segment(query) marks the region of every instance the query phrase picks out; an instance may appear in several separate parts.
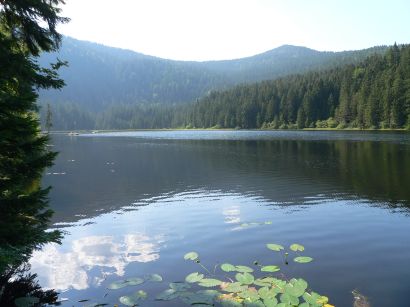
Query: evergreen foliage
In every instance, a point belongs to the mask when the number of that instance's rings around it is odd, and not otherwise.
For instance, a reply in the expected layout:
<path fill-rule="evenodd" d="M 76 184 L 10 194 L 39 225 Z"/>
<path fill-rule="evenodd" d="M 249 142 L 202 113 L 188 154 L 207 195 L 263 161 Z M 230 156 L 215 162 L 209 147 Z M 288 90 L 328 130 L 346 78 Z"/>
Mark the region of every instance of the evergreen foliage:
<path fill-rule="evenodd" d="M 47 206 L 47 198 L 48 188 L 44 189 L 40 186 L 41 176 L 45 168 L 51 165 L 56 154 L 47 149 L 48 138 L 40 132 L 36 102 L 38 89 L 61 88 L 64 84 L 57 74 L 57 70 L 63 63 L 59 61 L 48 68 L 41 67 L 37 61 L 40 52 L 57 50 L 61 38 L 56 29 L 56 24 L 68 20 L 59 16 L 60 10 L 59 5 L 65 2 L 61 0 L 16 1 L 8 0 L 0 0 L 0 112 L 0 267 L 1 281 L 6 280 L 20 264 L 28 259 L 32 251 L 49 242 L 59 242 L 62 233 L 55 231 L 46 231 L 52 212 Z"/>
<path fill-rule="evenodd" d="M 53 114 L 55 119 L 55 129 L 60 130 L 83 129 L 142 129 L 165 128 L 214 128 L 275 129 L 331 128 L 383 129 L 410 128 L 410 45 L 399 46 L 393 45 L 384 54 L 374 53 L 360 63 L 344 65 L 330 69 L 293 75 L 269 81 L 240 85 L 227 90 L 211 92 L 194 103 L 187 104 L 151 103 L 118 104 L 94 113 L 86 111 L 81 106 L 74 104 L 53 105 Z"/>
<path fill-rule="evenodd" d="M 314 72 L 303 75 L 296 75 L 276 80 L 249 85 L 242 85 L 223 92 L 215 92 L 195 104 L 187 120 L 195 127 L 211 127 L 216 125 L 227 128 L 239 127 L 248 129 L 259 128 L 352 128 L 368 128 L 372 129 L 387 128 L 403 128 L 409 126 L 409 89 L 408 85 L 410 81 L 410 46 L 399 47 L 395 45 L 383 56 L 375 54 L 366 59 L 363 63 L 356 65 L 350 65 L 322 72 Z"/>

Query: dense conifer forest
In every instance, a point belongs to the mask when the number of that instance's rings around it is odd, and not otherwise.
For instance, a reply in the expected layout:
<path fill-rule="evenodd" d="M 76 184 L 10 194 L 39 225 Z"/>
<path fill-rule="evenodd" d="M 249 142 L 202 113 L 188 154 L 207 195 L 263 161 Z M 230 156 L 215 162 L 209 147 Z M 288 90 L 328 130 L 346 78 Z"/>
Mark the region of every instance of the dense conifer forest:
<path fill-rule="evenodd" d="M 375 54 L 358 65 L 349 65 L 323 72 L 314 72 L 302 75 L 295 75 L 280 79 L 249 85 L 238 86 L 227 91 L 213 93 L 195 104 L 187 114 L 186 123 L 194 127 L 251 128 L 341 128 L 401 128 L 410 126 L 410 46 L 399 47 L 395 45 L 383 56 Z"/>
<path fill-rule="evenodd" d="M 410 124 L 410 46 L 400 46 L 394 45 L 383 54 L 374 53 L 358 64 L 343 65 L 332 69 L 292 75 L 268 81 L 239 85 L 227 90 L 209 92 L 206 96 L 191 103 L 178 104 L 174 103 L 117 104 L 98 112 L 87 111 L 78 104 L 65 104 L 52 106 L 54 130 L 79 129 L 141 129 L 164 128 L 208 128 L 279 129 L 324 128 L 370 128 L 383 129 L 408 128 Z M 46 107 L 42 111 L 45 119 Z"/>

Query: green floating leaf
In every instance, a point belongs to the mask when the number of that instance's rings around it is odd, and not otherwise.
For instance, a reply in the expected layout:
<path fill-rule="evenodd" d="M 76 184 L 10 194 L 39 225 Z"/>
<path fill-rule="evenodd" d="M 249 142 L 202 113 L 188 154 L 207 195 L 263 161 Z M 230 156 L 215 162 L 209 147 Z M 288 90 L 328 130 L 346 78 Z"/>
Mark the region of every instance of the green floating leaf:
<path fill-rule="evenodd" d="M 299 304 L 299 300 L 298 298 L 291 295 L 287 293 L 284 293 L 280 295 L 280 301 L 285 304 L 293 306 L 298 306 Z"/>
<path fill-rule="evenodd" d="M 234 265 L 227 263 L 225 263 L 221 265 L 221 269 L 226 272 L 231 272 L 236 271 L 236 269 Z"/>
<path fill-rule="evenodd" d="M 185 281 L 189 283 L 194 283 L 199 281 L 203 279 L 204 277 L 204 275 L 197 272 L 193 272 L 195 273 L 192 273 L 186 276 Z"/>
<path fill-rule="evenodd" d="M 147 298 L 147 294 L 145 291 L 141 290 L 139 290 L 132 295 L 126 296 L 121 296 L 119 300 L 122 304 L 129 306 L 136 306 L 139 300 L 144 300 Z"/>
<path fill-rule="evenodd" d="M 324 296 L 320 296 L 320 298 L 315 301 L 319 304 L 323 304 L 323 305 L 328 303 L 328 299 L 329 301 L 328 297 Z"/>
<path fill-rule="evenodd" d="M 142 300 L 146 299 L 148 295 L 147 294 L 146 292 L 142 290 L 139 290 L 133 294 L 133 296 L 139 299 L 143 299 Z"/>
<path fill-rule="evenodd" d="M 198 253 L 194 252 L 190 252 L 184 255 L 184 257 L 185 260 L 190 260 L 194 261 L 198 259 L 199 257 Z"/>
<path fill-rule="evenodd" d="M 275 297 L 277 293 L 271 289 L 270 289 L 267 287 L 263 287 L 258 290 L 258 292 L 259 296 L 264 300 L 271 299 L 275 298 Z"/>
<path fill-rule="evenodd" d="M 267 266 L 265 266 L 261 267 L 261 271 L 264 272 L 276 272 L 280 270 L 281 269 L 277 266 L 271 265 Z"/>
<path fill-rule="evenodd" d="M 242 303 L 238 302 L 231 298 L 221 298 L 220 301 L 222 307 L 241 307 L 243 306 Z"/>
<path fill-rule="evenodd" d="M 263 301 L 266 307 L 273 307 L 277 306 L 278 302 L 279 301 L 275 298 L 266 298 L 268 299 L 263 299 Z"/>
<path fill-rule="evenodd" d="M 29 297 L 20 297 L 14 300 L 14 304 L 18 307 L 30 307 L 36 305 L 38 302 L 39 304 L 39 298 L 35 297 L 27 296 Z"/>
<path fill-rule="evenodd" d="M 253 275 L 246 272 L 244 273 L 237 273 L 235 276 L 236 280 L 242 284 L 249 285 L 253 283 L 254 281 L 254 277 Z"/>
<path fill-rule="evenodd" d="M 172 289 L 167 289 L 156 296 L 156 299 L 159 300 L 165 300 L 165 301 L 174 299 L 178 297 L 179 295 L 179 294 L 176 290 Z"/>
<path fill-rule="evenodd" d="M 120 281 L 111 282 L 113 283 L 109 284 L 107 288 L 113 290 L 115 290 L 123 288 L 127 286 L 128 286 L 128 284 L 127 280 L 118 280 Z"/>
<path fill-rule="evenodd" d="M 259 299 L 259 295 L 256 289 L 252 289 L 248 288 L 243 291 L 239 293 L 238 292 L 238 296 L 247 300 L 248 301 L 254 302 L 258 300 Z"/>
<path fill-rule="evenodd" d="M 293 279 L 295 278 L 291 279 L 289 283 L 285 285 L 285 292 L 291 295 L 291 296 L 298 297 L 302 296 L 305 292 L 308 286 L 307 282 L 305 280 L 301 279 Z"/>
<path fill-rule="evenodd" d="M 271 286 L 271 282 L 265 281 L 267 280 L 262 279 L 258 278 L 260 279 L 256 279 L 254 282 L 254 286 L 255 285 L 262 287 L 267 287 Z"/>
<path fill-rule="evenodd" d="M 119 299 L 119 301 L 123 304 L 127 306 L 136 306 L 138 302 L 138 299 L 132 296 L 121 296 Z"/>
<path fill-rule="evenodd" d="M 302 256 L 294 258 L 294 261 L 300 263 L 308 263 L 314 260 L 312 259 L 314 258 L 303 256 L 303 257 Z"/>
<path fill-rule="evenodd" d="M 194 292 L 184 292 L 180 294 L 180 299 L 185 303 L 189 305 L 202 306 L 213 306 L 213 296 L 198 292 L 192 293 Z"/>
<path fill-rule="evenodd" d="M 246 288 L 246 286 L 241 286 L 243 285 L 239 282 L 235 282 L 226 284 L 225 285 L 222 290 L 228 292 L 232 293 L 236 293 L 244 291 Z"/>
<path fill-rule="evenodd" d="M 304 249 L 305 249 L 303 245 L 298 244 L 294 243 L 296 244 L 292 244 L 290 247 L 291 250 L 296 252 L 297 251 L 304 251 Z"/>
<path fill-rule="evenodd" d="M 309 293 L 305 292 L 303 295 L 303 299 L 306 300 L 304 301 L 315 307 L 319 305 L 318 300 L 320 300 L 321 297 L 322 296 L 317 293 L 313 292 Z"/>
<path fill-rule="evenodd" d="M 162 276 L 158 274 L 150 274 L 145 276 L 145 279 L 152 282 L 162 282 L 163 280 Z"/>
<path fill-rule="evenodd" d="M 134 277 L 132 278 L 127 278 L 125 281 L 125 283 L 129 286 L 133 286 L 138 285 L 144 283 L 145 280 L 142 278 L 138 277 Z"/>
<path fill-rule="evenodd" d="M 266 245 L 268 249 L 275 251 L 280 251 L 284 249 L 284 247 L 282 245 L 270 243 Z"/>
<path fill-rule="evenodd" d="M 199 285 L 203 287 L 214 287 L 222 284 L 221 280 L 213 279 L 203 278 L 205 279 L 200 280 Z"/>
<path fill-rule="evenodd" d="M 243 273 L 250 273 L 254 271 L 253 269 L 247 266 L 240 265 L 236 265 L 238 266 L 235 266 L 235 271 Z"/>
<path fill-rule="evenodd" d="M 183 282 L 173 282 L 169 284 L 170 288 L 176 291 L 183 291 L 188 289 L 192 287 L 188 284 Z"/>
<path fill-rule="evenodd" d="M 258 300 L 251 302 L 245 302 L 245 305 L 243 306 L 248 307 L 265 307 L 265 305 L 262 301 Z"/>

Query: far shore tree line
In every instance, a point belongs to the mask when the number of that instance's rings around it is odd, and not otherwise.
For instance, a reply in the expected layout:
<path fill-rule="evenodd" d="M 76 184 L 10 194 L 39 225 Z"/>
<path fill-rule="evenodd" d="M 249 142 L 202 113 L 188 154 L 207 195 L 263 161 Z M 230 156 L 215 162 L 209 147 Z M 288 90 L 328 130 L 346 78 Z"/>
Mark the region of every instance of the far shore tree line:
<path fill-rule="evenodd" d="M 395 43 L 383 56 L 376 53 L 359 64 L 347 65 L 324 71 L 304 73 L 257 83 L 240 85 L 224 91 L 215 91 L 191 104 L 118 104 L 98 113 L 85 111 L 80 105 L 69 103 L 52 105 L 53 119 L 53 129 L 58 130 L 91 129 L 147 129 L 170 128 L 213 128 L 270 129 L 334 128 L 383 129 L 410 128 L 410 45 L 397 46 Z M 45 107 L 42 118 L 46 118 Z"/>

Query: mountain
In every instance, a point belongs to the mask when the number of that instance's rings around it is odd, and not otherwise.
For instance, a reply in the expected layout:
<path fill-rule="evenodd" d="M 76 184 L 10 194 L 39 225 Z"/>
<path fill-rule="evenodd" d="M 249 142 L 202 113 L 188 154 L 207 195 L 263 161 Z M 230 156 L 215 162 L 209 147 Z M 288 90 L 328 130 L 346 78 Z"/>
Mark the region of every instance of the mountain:
<path fill-rule="evenodd" d="M 383 53 L 387 47 L 377 47 L 356 51 L 332 52 L 322 52 L 303 47 L 285 45 L 255 56 L 232 60 L 199 62 L 167 60 L 127 50 L 109 47 L 98 44 L 65 37 L 59 52 L 52 54 L 43 54 L 39 60 L 40 64 L 47 66 L 57 58 L 68 61 L 69 66 L 61 69 L 60 74 L 67 84 L 61 91 L 50 90 L 40 92 L 40 101 L 44 104 L 49 102 L 55 105 L 55 103 L 76 105 L 78 108 L 94 112 L 104 110 L 111 106 L 121 104 L 144 104 L 163 103 L 170 104 L 192 102 L 212 91 L 226 89 L 238 84 L 278 78 L 283 76 L 315 70 L 321 70 L 340 65 L 359 62 L 374 53 Z"/>
<path fill-rule="evenodd" d="M 202 128 L 289 129 L 316 128 L 390 129 L 404 128 L 410 129 L 410 45 L 394 45 L 383 55 L 374 54 L 358 64 L 343 65 L 331 69 L 288 76 L 272 80 L 249 84 L 242 84 L 223 91 L 215 91 L 194 103 L 183 105 L 116 105 L 95 116 L 94 127 L 98 129 L 139 129 L 191 127 Z"/>

